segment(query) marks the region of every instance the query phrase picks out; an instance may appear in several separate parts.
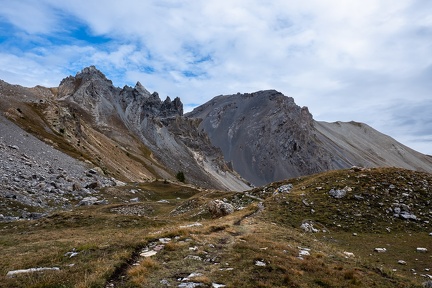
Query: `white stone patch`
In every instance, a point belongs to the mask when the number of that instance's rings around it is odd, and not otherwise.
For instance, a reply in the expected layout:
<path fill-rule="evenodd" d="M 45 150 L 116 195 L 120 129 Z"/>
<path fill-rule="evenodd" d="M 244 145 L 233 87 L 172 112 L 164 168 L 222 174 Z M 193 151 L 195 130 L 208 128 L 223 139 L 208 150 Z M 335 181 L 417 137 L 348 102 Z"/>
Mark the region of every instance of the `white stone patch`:
<path fill-rule="evenodd" d="M 354 253 L 345 251 L 342 253 L 348 258 L 355 257 Z"/>
<path fill-rule="evenodd" d="M 10 271 L 5 275 L 8 277 L 12 277 L 17 274 L 28 273 L 46 271 L 58 271 L 61 269 L 58 267 L 40 267 L 36 268 L 31 268 L 27 269 L 15 270 Z"/>
<path fill-rule="evenodd" d="M 143 257 L 149 257 L 153 256 L 157 254 L 157 251 L 148 251 L 140 253 L 140 256 Z"/>
<path fill-rule="evenodd" d="M 160 242 L 164 244 L 169 243 L 171 240 L 171 238 L 160 238 L 158 239 L 159 241 Z"/>
<path fill-rule="evenodd" d="M 197 223 L 187 224 L 189 225 L 180 226 L 180 228 L 186 228 L 195 227 L 204 226 L 200 223 L 196 222 Z"/>

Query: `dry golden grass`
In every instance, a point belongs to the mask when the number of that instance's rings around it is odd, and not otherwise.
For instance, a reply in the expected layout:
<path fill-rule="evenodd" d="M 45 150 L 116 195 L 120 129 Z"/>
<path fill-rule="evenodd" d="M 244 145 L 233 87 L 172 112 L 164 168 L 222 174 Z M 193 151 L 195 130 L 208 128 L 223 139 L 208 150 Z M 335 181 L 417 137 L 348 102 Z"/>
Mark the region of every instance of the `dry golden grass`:
<path fill-rule="evenodd" d="M 108 280 L 114 281 L 116 287 L 160 287 L 160 281 L 164 280 L 174 287 L 180 283 L 177 279 L 183 279 L 192 273 L 202 274 L 189 280 L 199 282 L 209 286 L 214 282 L 233 287 L 420 287 L 423 278 L 413 277 L 409 270 L 413 267 L 420 271 L 430 260 L 430 254 L 414 254 L 410 252 L 417 244 L 430 248 L 430 236 L 410 232 L 412 237 L 403 231 L 386 234 L 375 234 L 362 229 L 355 238 L 350 231 L 338 230 L 327 233 L 305 234 L 298 228 L 296 220 L 311 217 L 310 211 L 297 210 L 295 214 L 288 214 L 285 200 L 294 203 L 302 197 L 298 191 L 313 196 L 314 186 L 348 173 L 335 171 L 323 175 L 297 180 L 300 187 L 284 199 L 279 196 L 272 197 L 270 192 L 264 202 L 264 210 L 259 211 L 257 203 L 253 203 L 228 216 L 213 219 L 208 215 L 201 214 L 199 221 L 202 225 L 185 227 L 197 221 L 195 214 L 203 207 L 192 205 L 187 212 L 175 217 L 168 212 L 188 200 L 199 198 L 199 203 L 206 203 L 213 197 L 239 197 L 238 193 L 212 193 L 184 190 L 178 190 L 171 184 L 155 183 L 153 188 L 147 184 L 146 191 L 154 191 L 145 202 L 133 205 L 148 205 L 155 207 L 153 217 L 118 214 L 111 212 L 111 208 L 123 205 L 119 204 L 96 207 L 86 207 L 67 212 L 56 213 L 47 218 L 36 221 L 0 223 L 0 243 L 2 247 L 0 262 L 0 287 L 103 287 Z M 164 248 L 151 258 L 136 257 L 141 249 L 166 237 L 171 238 Z M 17 275 L 13 278 L 4 277 L 9 270 L 36 267 L 60 267 L 60 271 Z M 397 272 L 392 272 L 398 256 L 413 260 L 405 267 L 397 267 Z M 370 256 L 373 245 L 388 247 L 388 253 Z M 165 199 L 170 197 L 184 197 L 175 204 L 156 204 L 157 199 Z M 300 247 L 310 248 L 310 255 L 299 258 Z M 64 254 L 74 249 L 80 253 L 71 259 Z M 349 251 L 355 253 L 355 258 L 346 258 L 342 251 Z M 302 189 L 302 181 L 306 181 L 308 188 Z M 256 266 L 257 261 L 263 262 L 266 266 Z M 137 260 L 140 265 L 132 266 Z"/>

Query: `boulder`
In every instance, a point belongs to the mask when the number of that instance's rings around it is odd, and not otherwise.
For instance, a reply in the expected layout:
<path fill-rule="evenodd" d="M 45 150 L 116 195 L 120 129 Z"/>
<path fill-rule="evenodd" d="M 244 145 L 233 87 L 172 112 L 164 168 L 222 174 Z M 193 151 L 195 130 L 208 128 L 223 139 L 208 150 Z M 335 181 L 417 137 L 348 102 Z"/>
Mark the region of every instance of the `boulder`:
<path fill-rule="evenodd" d="M 209 211 L 212 215 L 214 217 L 218 217 L 228 215 L 234 212 L 234 206 L 221 200 L 216 199 L 211 201 L 207 204 L 207 207 Z"/>
<path fill-rule="evenodd" d="M 276 192 L 279 193 L 289 193 L 292 188 L 293 190 L 293 185 L 291 184 L 285 184 L 287 185 L 283 185 L 276 189 Z"/>
<path fill-rule="evenodd" d="M 319 232 L 319 230 L 315 228 L 314 229 L 313 223 L 308 222 L 304 222 L 300 227 L 304 232 L 315 233 Z"/>
<path fill-rule="evenodd" d="M 91 196 L 83 198 L 80 202 L 79 202 L 77 206 L 87 206 L 96 205 L 107 204 L 107 200 L 98 200 L 98 198 Z"/>
<path fill-rule="evenodd" d="M 328 194 L 334 198 L 339 199 L 345 197 L 347 192 L 345 189 L 332 189 L 327 193 L 330 193 Z"/>

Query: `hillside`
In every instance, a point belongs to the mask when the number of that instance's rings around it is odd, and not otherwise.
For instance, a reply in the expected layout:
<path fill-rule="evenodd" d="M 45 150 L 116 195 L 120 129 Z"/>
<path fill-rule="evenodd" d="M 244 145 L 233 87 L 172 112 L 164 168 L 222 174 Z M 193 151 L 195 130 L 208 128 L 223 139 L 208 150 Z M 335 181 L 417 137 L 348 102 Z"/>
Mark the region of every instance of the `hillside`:
<path fill-rule="evenodd" d="M 58 212 L 38 220 L 0 223 L 0 241 L 3 247 L 0 263 L 0 287 L 267 287 L 420 287 L 431 278 L 431 224 L 432 212 L 430 208 L 432 174 L 389 168 L 387 169 L 343 170 L 286 180 L 242 193 L 236 192 L 204 192 L 169 183 L 135 184 L 101 189 L 100 194 L 111 203 L 104 205 L 82 206 L 66 212 Z M 211 201 L 216 199 L 233 207 L 233 213 L 211 214 Z M 13 270 L 26 269 L 33 267 L 57 268 L 50 271 L 11 274 Z M 345 190 L 343 197 L 335 197 L 331 190 Z M 375 248 L 386 248 L 385 252 L 374 252 Z M 132 197 L 138 198 L 137 202 L 131 202 Z M 417 252 L 419 247 L 427 252 Z"/>
<path fill-rule="evenodd" d="M 294 99 L 274 90 L 269 90 L 250 93 L 219 96 L 196 108 L 185 116 L 192 118 L 202 119 L 199 128 L 206 132 L 214 145 L 222 150 L 225 158 L 240 175 L 255 185 L 263 185 L 270 182 L 298 176 L 307 175 L 328 170 L 348 168 L 352 166 L 373 167 L 395 167 L 432 172 L 432 157 L 417 152 L 364 124 L 354 122 L 344 123 L 340 122 L 328 123 L 315 121 L 306 107 L 300 107 L 295 104 Z"/>

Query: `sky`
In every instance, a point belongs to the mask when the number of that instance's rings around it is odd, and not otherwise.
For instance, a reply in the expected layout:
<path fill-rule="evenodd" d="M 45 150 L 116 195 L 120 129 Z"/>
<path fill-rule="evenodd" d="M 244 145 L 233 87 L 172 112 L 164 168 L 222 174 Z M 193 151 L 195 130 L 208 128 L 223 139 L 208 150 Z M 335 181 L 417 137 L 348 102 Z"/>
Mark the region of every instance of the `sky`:
<path fill-rule="evenodd" d="M 162 97 L 181 97 L 186 112 L 218 95 L 251 92 L 268 89 L 275 89 L 295 99 L 298 105 L 308 107 L 315 120 L 331 122 L 338 121 L 356 121 L 365 123 L 418 151 L 432 155 L 432 0 L 271 0 L 186 0 L 178 1 L 156 0 L 19 0 L 0 0 L 0 79 L 10 83 L 31 87 L 37 85 L 56 87 L 63 78 L 76 73 L 93 64 L 118 86 L 134 86 L 138 80 L 151 92 L 156 91 Z"/>

